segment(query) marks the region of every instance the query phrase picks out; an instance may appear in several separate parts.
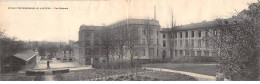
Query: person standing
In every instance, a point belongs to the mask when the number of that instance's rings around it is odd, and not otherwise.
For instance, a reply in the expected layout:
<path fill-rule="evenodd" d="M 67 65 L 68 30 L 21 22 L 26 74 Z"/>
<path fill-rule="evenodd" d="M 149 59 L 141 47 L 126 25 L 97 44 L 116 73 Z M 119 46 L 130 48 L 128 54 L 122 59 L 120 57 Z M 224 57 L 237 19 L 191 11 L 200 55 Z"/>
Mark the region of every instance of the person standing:
<path fill-rule="evenodd" d="M 49 60 L 47 60 L 47 69 L 51 68 L 50 67 L 49 64 Z"/>

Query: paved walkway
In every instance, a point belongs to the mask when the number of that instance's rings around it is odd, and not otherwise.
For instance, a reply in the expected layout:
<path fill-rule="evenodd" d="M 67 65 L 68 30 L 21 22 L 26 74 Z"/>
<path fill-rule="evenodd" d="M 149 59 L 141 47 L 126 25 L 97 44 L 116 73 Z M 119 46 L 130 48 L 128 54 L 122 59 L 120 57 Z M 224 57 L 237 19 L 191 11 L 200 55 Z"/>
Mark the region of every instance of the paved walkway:
<path fill-rule="evenodd" d="M 46 71 L 45 75 L 42 77 L 44 77 L 44 81 L 55 81 L 54 79 L 54 75 L 52 75 L 52 70 L 59 69 L 69 69 L 70 71 L 85 70 L 90 69 L 94 69 L 89 65 L 81 65 L 76 62 L 64 62 L 57 60 L 51 60 L 50 65 L 50 69 L 47 69 L 47 60 L 40 60 L 36 65 L 34 69 L 37 70 L 42 70 Z"/>
<path fill-rule="evenodd" d="M 216 81 L 216 77 L 207 75 L 200 74 L 189 72 L 174 70 L 161 68 L 157 68 L 143 67 L 144 68 L 150 70 L 162 71 L 167 72 L 171 72 L 183 74 L 195 77 L 196 78 L 200 81 Z M 224 80 L 227 81 L 227 79 Z"/>
<path fill-rule="evenodd" d="M 57 60 L 51 60 L 50 63 L 50 68 L 63 68 L 78 67 L 87 67 L 89 66 L 81 65 L 79 63 L 75 62 L 64 62 Z M 34 69 L 47 69 L 47 60 L 40 60 L 36 65 Z"/>

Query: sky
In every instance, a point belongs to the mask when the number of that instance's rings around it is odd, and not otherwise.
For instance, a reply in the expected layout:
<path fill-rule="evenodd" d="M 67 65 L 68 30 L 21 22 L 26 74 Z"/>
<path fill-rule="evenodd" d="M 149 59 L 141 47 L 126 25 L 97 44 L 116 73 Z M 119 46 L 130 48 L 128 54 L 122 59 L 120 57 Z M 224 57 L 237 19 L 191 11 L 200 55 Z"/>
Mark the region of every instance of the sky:
<path fill-rule="evenodd" d="M 170 27 L 171 25 L 172 13 L 177 25 L 183 25 L 187 24 L 200 22 L 205 20 L 208 21 L 213 20 L 217 18 L 226 18 L 230 17 L 234 15 L 243 10 L 248 8 L 248 4 L 253 2 L 257 2 L 257 0 L 130 0 L 90 0 L 86 1 L 82 0 L 76 1 L 15 1 L 0 1 L 0 30 L 6 30 L 6 34 L 11 37 L 15 37 L 21 40 L 42 41 L 59 41 L 78 40 L 78 34 L 79 28 L 82 24 L 89 25 L 95 25 L 99 26 L 104 25 L 109 25 L 121 20 L 128 18 L 147 19 L 154 19 L 154 6 L 156 6 L 156 20 L 159 20 L 160 24 L 162 28 Z M 20 7 L 25 7 L 36 8 L 34 9 L 17 9 Z M 37 8 L 52 8 L 50 9 L 36 9 Z M 55 8 L 68 8 L 66 9 L 53 9 Z"/>

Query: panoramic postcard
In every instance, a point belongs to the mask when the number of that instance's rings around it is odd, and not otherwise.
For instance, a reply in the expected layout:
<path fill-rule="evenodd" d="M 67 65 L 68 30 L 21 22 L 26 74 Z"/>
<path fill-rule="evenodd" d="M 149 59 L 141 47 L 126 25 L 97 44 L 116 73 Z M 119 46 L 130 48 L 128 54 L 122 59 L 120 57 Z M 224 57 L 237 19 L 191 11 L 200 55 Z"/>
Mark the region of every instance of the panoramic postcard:
<path fill-rule="evenodd" d="M 27 0 L 25 1 L 6 0 L 0 2 L 0 81 L 256 81 L 260 80 L 260 1 L 258 0 L 75 0 L 77 1 L 70 0 L 48 1 L 50 0 L 36 1 Z"/>

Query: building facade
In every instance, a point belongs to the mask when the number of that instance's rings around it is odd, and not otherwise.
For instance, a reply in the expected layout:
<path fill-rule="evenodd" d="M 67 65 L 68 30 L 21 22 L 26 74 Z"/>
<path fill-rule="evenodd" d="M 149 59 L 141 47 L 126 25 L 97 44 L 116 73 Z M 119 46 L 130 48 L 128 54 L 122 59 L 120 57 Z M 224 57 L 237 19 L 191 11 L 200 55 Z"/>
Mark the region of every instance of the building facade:
<path fill-rule="evenodd" d="M 130 38 L 128 37 L 118 37 L 120 36 L 125 35 L 136 36 L 133 40 L 134 50 L 134 54 L 133 58 L 136 59 L 155 60 L 171 61 L 178 60 L 182 57 L 192 57 L 190 58 L 199 57 L 217 57 L 218 53 L 216 49 L 210 40 L 213 36 L 217 36 L 219 32 L 217 26 L 219 23 L 215 21 L 205 21 L 198 23 L 194 23 L 186 25 L 176 26 L 172 28 L 161 28 L 159 23 L 157 20 L 141 19 L 129 19 L 125 20 L 106 26 L 91 26 L 81 25 L 79 33 L 79 55 L 82 55 L 82 57 L 85 57 L 86 64 L 92 64 L 94 59 L 102 62 L 106 61 L 105 55 L 102 50 L 102 45 L 98 45 L 100 40 L 100 30 L 112 31 L 114 34 L 113 38 L 121 39 Z M 131 54 L 130 52 L 129 45 L 124 45 L 124 49 L 127 49 L 126 54 L 124 54 L 124 59 L 130 59 Z M 117 59 L 115 54 L 109 54 L 110 58 Z M 122 35 L 122 31 L 125 31 Z M 233 21 L 228 21 L 231 22 Z"/>
<path fill-rule="evenodd" d="M 126 20 L 123 20 L 107 26 L 89 26 L 83 25 L 80 27 L 79 36 L 79 55 L 81 55 L 85 58 L 86 64 L 93 64 L 94 60 L 97 60 L 101 62 L 105 62 L 106 60 L 104 51 L 102 51 L 102 45 L 99 45 L 100 37 L 100 31 L 105 30 L 111 30 L 114 34 L 113 38 L 118 40 L 117 41 L 127 40 L 129 41 L 127 41 L 123 47 L 126 51 L 124 51 L 125 53 L 123 57 L 124 60 L 128 60 L 130 59 L 130 55 L 134 55 L 133 58 L 136 59 L 142 59 L 146 60 L 153 59 L 161 59 L 160 42 L 161 38 L 160 37 L 160 31 L 161 29 L 158 21 L 154 20 L 142 19 L 130 19 Z M 120 58 L 114 53 L 110 54 L 109 53 L 110 58 L 116 60 Z M 133 51 L 131 51 L 135 53 L 130 54 L 129 45 L 130 45 L 129 40 L 131 38 L 131 43 L 134 47 Z M 129 37 L 122 37 L 126 35 L 132 35 L 127 39 Z M 119 44 L 121 43 L 116 42 Z"/>
<path fill-rule="evenodd" d="M 216 50 L 212 44 L 210 43 L 209 38 L 218 34 L 218 31 L 215 25 L 218 24 L 214 21 L 209 21 L 207 22 L 195 23 L 186 25 L 178 26 L 177 26 L 173 28 L 164 29 L 162 32 L 163 34 L 163 38 L 165 38 L 163 41 L 164 44 L 162 45 L 169 45 L 164 47 L 167 47 L 163 49 L 167 52 L 171 53 L 166 55 L 170 55 L 171 58 L 181 56 L 217 56 L 217 54 Z"/>

